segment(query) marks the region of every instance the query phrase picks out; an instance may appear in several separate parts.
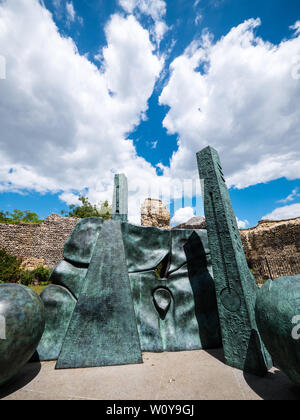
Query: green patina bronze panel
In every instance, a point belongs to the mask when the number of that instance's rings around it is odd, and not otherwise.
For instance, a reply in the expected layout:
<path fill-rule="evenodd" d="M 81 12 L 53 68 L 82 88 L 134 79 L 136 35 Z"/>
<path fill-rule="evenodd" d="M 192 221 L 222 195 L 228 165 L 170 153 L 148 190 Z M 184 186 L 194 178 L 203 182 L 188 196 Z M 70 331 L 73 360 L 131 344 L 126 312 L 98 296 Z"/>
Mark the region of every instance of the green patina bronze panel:
<path fill-rule="evenodd" d="M 170 231 L 158 229 L 153 227 L 142 227 L 126 223 L 122 223 L 122 230 L 126 256 L 128 271 L 128 273 L 145 271 L 155 269 L 169 253 L 171 248 L 171 240 Z"/>
<path fill-rule="evenodd" d="M 100 225 L 95 224 L 94 235 L 96 245 L 91 242 L 91 232 L 87 230 L 88 239 L 84 238 L 85 227 L 91 224 L 91 219 L 80 221 L 72 233 L 69 241 L 78 244 L 82 241 L 82 251 L 73 246 L 72 263 L 64 260 L 52 271 L 51 281 L 57 285 L 46 288 L 42 296 L 46 308 L 47 320 L 45 333 L 39 347 L 40 360 L 57 359 L 59 351 L 63 347 L 58 367 L 76 367 L 123 363 L 129 363 L 122 353 L 121 338 L 117 341 L 98 337 L 115 337 L 115 331 L 124 329 L 121 321 L 130 319 L 132 335 L 133 323 L 138 331 L 142 350 L 156 352 L 213 348 L 221 346 L 220 331 L 214 284 L 212 274 L 211 260 L 206 231 L 168 231 L 149 227 L 145 228 L 125 223 L 121 223 L 122 233 L 116 231 L 116 225 L 120 230 L 120 222 L 106 222 Z M 92 263 L 82 265 L 82 255 L 86 255 L 93 250 Z M 118 300 L 123 302 L 121 320 L 113 315 L 119 309 Z M 101 341 L 104 350 L 101 356 L 97 352 Z M 140 353 L 135 350 L 132 355 L 135 363 Z M 132 306 L 131 299 L 133 299 L 135 313 L 132 321 Z M 130 284 L 124 280 L 129 271 Z M 108 352 L 106 344 L 109 345 L 109 358 L 104 355 Z M 105 225 L 107 231 L 99 233 Z"/>
<path fill-rule="evenodd" d="M 290 277 L 282 277 L 265 283 L 259 292 L 256 304 L 256 319 L 260 334 L 268 350 L 276 363 L 295 384 L 300 386 L 300 275 Z"/>
<path fill-rule="evenodd" d="M 171 231 L 152 228 L 144 228 L 126 224 L 122 224 L 123 234 L 134 304 L 142 350 L 155 352 L 189 350 L 220 347 L 221 343 L 219 323 L 214 284 L 212 276 L 211 260 L 208 246 L 207 235 L 205 231 L 193 231 L 185 230 Z"/>
<path fill-rule="evenodd" d="M 33 291 L 25 286 L 14 284 L 0 284 L 0 386 L 13 378 L 30 359 L 34 353 L 43 333 L 45 324 L 45 315 L 43 303 L 38 295 Z"/>
<path fill-rule="evenodd" d="M 213 148 L 208 147 L 197 154 L 198 164 L 204 202 L 205 214 L 215 282 L 223 345 L 227 364 L 254 374 L 264 375 L 272 365 L 271 359 L 263 344 L 257 329 L 254 310 L 258 288 L 254 279 L 248 267 L 234 213 L 225 181 L 218 154 Z"/>
<path fill-rule="evenodd" d="M 37 350 L 38 357 L 40 361 L 57 360 L 75 307 L 88 270 L 88 267 L 93 250 L 103 223 L 103 219 L 99 218 L 87 218 L 79 221 L 73 230 L 65 245 L 64 256 L 73 262 L 62 260 L 54 269 L 51 274 L 50 281 L 53 283 L 45 289 L 41 295 L 41 298 L 45 306 L 46 320 L 45 330 Z"/>
<path fill-rule="evenodd" d="M 65 337 L 70 320 L 77 302 L 73 295 L 65 288 L 57 285 L 50 285 L 40 294 L 45 307 L 45 317 L 46 321 L 44 333 L 37 349 L 38 356 L 40 361 L 44 361 L 57 360 Z"/>
<path fill-rule="evenodd" d="M 102 228 L 96 243 L 90 265 L 75 309 L 57 362 L 56 369 L 102 366 L 141 363 L 142 359 L 140 346 L 127 269 L 120 222 L 111 220 L 103 223 Z"/>
<path fill-rule="evenodd" d="M 142 351 L 157 352 L 163 352 L 164 349 L 160 332 L 160 321 L 159 316 L 154 306 L 152 294 L 152 285 L 157 284 L 156 281 L 155 271 L 147 271 L 149 272 L 129 274 L 136 318 L 141 348 Z"/>
<path fill-rule="evenodd" d="M 87 265 L 90 263 L 94 248 L 101 229 L 103 223 L 103 219 L 98 217 L 93 217 L 89 218 L 83 219 L 77 223 L 70 236 L 66 242 L 64 249 L 64 258 L 70 262 L 74 263 L 78 265 Z"/>
<path fill-rule="evenodd" d="M 63 286 L 68 289 L 75 298 L 78 299 L 82 286 L 88 270 L 88 268 L 80 267 L 75 266 L 67 261 L 63 260 L 54 269 L 51 274 L 51 280 L 52 284 L 59 285 Z"/>

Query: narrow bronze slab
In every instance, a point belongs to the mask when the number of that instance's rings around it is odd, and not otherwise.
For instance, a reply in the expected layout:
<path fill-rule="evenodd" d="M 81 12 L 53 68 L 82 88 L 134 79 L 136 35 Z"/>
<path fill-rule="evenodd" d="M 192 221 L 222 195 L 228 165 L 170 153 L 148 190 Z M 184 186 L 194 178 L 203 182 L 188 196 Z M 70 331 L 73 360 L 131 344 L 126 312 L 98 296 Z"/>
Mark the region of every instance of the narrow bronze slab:
<path fill-rule="evenodd" d="M 258 288 L 247 264 L 235 216 L 225 181 L 219 157 L 217 151 L 211 147 L 207 147 L 197 154 L 198 165 L 201 182 L 209 244 L 211 252 L 218 307 L 225 357 L 227 364 L 253 374 L 264 375 L 272 365 L 271 359 L 260 337 L 255 320 L 255 305 Z"/>
<path fill-rule="evenodd" d="M 127 268 L 120 221 L 111 220 L 103 223 L 102 229 L 99 235 L 84 284 L 82 289 L 67 332 L 56 367 L 58 369 L 91 367 L 142 363 L 142 357 Z"/>

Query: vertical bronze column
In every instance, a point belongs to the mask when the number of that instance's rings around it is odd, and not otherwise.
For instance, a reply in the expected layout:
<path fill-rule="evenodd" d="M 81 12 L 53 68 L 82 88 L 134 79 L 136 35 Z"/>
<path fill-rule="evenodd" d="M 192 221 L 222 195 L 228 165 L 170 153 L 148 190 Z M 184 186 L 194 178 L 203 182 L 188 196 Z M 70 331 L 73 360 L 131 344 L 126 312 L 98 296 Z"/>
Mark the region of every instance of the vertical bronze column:
<path fill-rule="evenodd" d="M 248 267 L 241 240 L 235 216 L 217 151 L 211 147 L 207 147 L 197 154 L 197 158 L 203 198 L 209 242 L 212 258 L 212 263 L 215 282 L 223 345 L 227 364 L 253 374 L 264 375 L 272 365 L 271 359 L 260 337 L 255 320 L 255 305 L 258 287 L 253 276 Z"/>
<path fill-rule="evenodd" d="M 123 174 L 115 174 L 114 185 L 113 203 L 112 218 L 114 220 L 120 220 L 124 222 L 128 222 L 128 185 L 126 176 Z"/>

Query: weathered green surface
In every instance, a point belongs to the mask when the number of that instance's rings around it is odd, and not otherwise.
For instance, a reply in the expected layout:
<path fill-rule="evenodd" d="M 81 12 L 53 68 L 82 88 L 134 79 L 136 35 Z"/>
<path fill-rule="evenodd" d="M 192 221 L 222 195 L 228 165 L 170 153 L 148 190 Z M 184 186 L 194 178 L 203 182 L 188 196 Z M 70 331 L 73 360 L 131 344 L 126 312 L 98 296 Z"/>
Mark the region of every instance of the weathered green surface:
<path fill-rule="evenodd" d="M 50 281 L 53 283 L 45 289 L 41 296 L 45 306 L 46 320 L 45 330 L 37 350 L 40 361 L 55 360 L 58 358 L 68 326 L 78 299 L 83 284 L 86 276 L 93 251 L 103 223 L 103 219 L 94 217 L 80 220 L 73 230 L 65 245 L 64 252 L 64 257 L 68 259 L 60 262 L 54 269 L 51 274 Z"/>
<path fill-rule="evenodd" d="M 144 228 L 126 224 L 122 224 L 125 249 L 138 327 L 142 350 L 155 352 L 189 350 L 220 347 L 221 343 L 219 323 L 214 285 L 212 277 L 211 261 L 207 241 L 207 235 L 205 231 L 191 231 L 185 230 L 171 231 L 152 228 Z"/>
<path fill-rule="evenodd" d="M 56 287 L 47 289 L 43 297 L 45 303 L 48 321 L 39 351 L 41 360 L 57 359 L 57 355 L 64 341 L 64 347 L 57 367 L 75 367 L 129 363 L 125 349 L 134 329 L 138 329 L 142 351 L 172 351 L 219 347 L 221 343 L 220 330 L 210 256 L 206 231 L 175 231 L 163 230 L 150 227 L 145 228 L 123 223 L 120 235 L 120 222 L 101 222 L 100 228 L 107 227 L 103 235 L 99 227 L 93 231 L 98 245 L 92 244 L 90 232 L 87 231 L 88 239 L 84 237 L 85 226 L 89 226 L 91 222 L 83 220 L 78 223 L 67 244 L 78 243 L 76 247 L 72 245 L 72 255 L 68 254 L 69 258 L 73 262 L 63 261 L 53 270 L 51 278 L 52 282 L 69 290 Z M 122 322 L 126 322 L 130 330 L 122 348 L 121 337 L 115 340 L 117 330 L 125 338 L 125 331 Z M 82 260 L 82 255 L 87 255 L 92 249 L 94 253 L 91 264 L 78 264 L 78 260 Z M 132 356 L 134 364 L 140 355 L 140 349 L 137 356 L 136 339 Z M 75 303 L 79 296 L 78 303 L 71 324 L 70 320 Z M 132 319 L 132 297 L 135 313 Z M 125 281 L 129 271 L 130 283 Z M 99 345 L 103 347 L 103 353 L 99 352 Z M 85 250 L 79 247 L 80 239 Z M 68 329 L 65 341 L 63 336 Z M 123 304 L 119 308 L 119 300 Z"/>
<path fill-rule="evenodd" d="M 116 221 L 107 221 L 103 223 L 102 229 L 97 241 L 87 275 L 69 326 L 56 367 L 58 369 L 141 363 L 142 358 L 131 293 L 130 289 L 120 222 Z"/>
<path fill-rule="evenodd" d="M 112 220 L 120 220 L 127 223 L 128 217 L 128 185 L 126 176 L 123 174 L 116 174 L 114 180 L 113 206 L 112 209 Z"/>
<path fill-rule="evenodd" d="M 208 147 L 197 154 L 198 165 L 201 183 L 209 242 L 212 258 L 212 263 L 216 288 L 218 306 L 225 357 L 227 364 L 254 374 L 264 375 L 272 365 L 271 359 L 262 342 L 258 332 L 255 317 L 255 305 L 258 288 L 247 264 L 237 224 L 217 152 L 212 147 Z"/>
<path fill-rule="evenodd" d="M 84 268 L 75 266 L 67 261 L 63 260 L 55 267 L 51 274 L 51 282 L 56 285 L 60 285 L 68 289 L 75 298 L 78 299 L 82 286 L 88 270 L 88 267 Z"/>
<path fill-rule="evenodd" d="M 14 377 L 33 355 L 44 331 L 45 319 L 43 302 L 35 292 L 24 286 L 13 284 L 1 284 L 0 289 L 0 386 Z"/>
<path fill-rule="evenodd" d="M 169 230 L 162 230 L 152 227 L 141 227 L 126 223 L 122 223 L 122 230 L 126 256 L 128 271 L 129 273 L 146 271 L 153 269 L 160 264 L 165 257 L 169 254 L 171 247 L 171 238 Z"/>
<path fill-rule="evenodd" d="M 90 263 L 94 248 L 101 229 L 103 223 L 103 219 L 98 217 L 93 217 L 89 218 L 81 219 L 77 224 L 73 230 L 70 236 L 66 242 L 64 249 L 64 258 L 70 262 L 72 262 L 78 265 L 87 265 Z"/>
<path fill-rule="evenodd" d="M 276 363 L 294 383 L 300 386 L 300 275 L 292 277 L 287 277 L 279 278 L 273 281 L 269 280 L 262 288 L 259 292 L 256 303 L 256 318 L 259 331 L 264 342 L 273 359 Z"/>
<path fill-rule="evenodd" d="M 44 361 L 57 360 L 59 355 L 68 326 L 77 302 L 73 295 L 65 288 L 57 285 L 50 285 L 40 294 L 45 307 L 45 317 L 46 321 L 44 333 L 37 349 L 38 356 L 40 361 Z"/>

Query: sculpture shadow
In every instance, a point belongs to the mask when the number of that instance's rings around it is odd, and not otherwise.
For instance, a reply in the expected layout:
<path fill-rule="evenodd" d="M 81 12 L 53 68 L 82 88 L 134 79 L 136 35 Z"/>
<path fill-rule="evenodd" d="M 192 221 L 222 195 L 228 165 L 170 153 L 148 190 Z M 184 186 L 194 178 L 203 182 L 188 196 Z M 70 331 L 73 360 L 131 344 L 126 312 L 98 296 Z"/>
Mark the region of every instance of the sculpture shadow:
<path fill-rule="evenodd" d="M 224 351 L 223 347 L 218 347 L 220 348 L 210 349 L 205 349 L 204 351 L 214 358 L 219 361 L 225 365 L 226 365 L 225 354 L 224 356 Z"/>
<path fill-rule="evenodd" d="M 39 373 L 41 369 L 41 362 L 30 363 L 32 362 L 26 364 L 18 374 L 8 382 L 0 386 L 0 400 L 14 393 L 23 388 L 31 382 Z"/>
<path fill-rule="evenodd" d="M 266 376 L 260 377 L 247 373 L 243 373 L 244 378 L 249 387 L 259 396 L 264 400 L 282 400 L 293 400 L 300 401 L 300 388 L 293 384 L 285 374 L 281 371 L 276 368 L 269 372 L 268 372 Z"/>
<path fill-rule="evenodd" d="M 194 231 L 184 246 L 184 250 L 186 255 L 188 275 L 194 297 L 196 317 L 198 323 L 201 342 L 204 349 L 216 349 L 222 347 L 221 333 L 214 280 L 208 269 L 208 263 L 206 253 L 200 238 Z"/>

